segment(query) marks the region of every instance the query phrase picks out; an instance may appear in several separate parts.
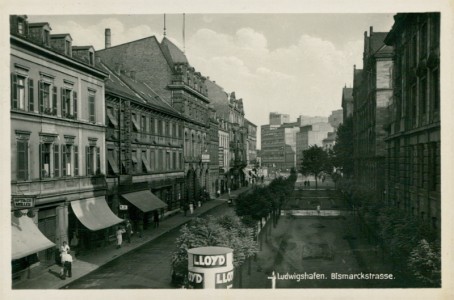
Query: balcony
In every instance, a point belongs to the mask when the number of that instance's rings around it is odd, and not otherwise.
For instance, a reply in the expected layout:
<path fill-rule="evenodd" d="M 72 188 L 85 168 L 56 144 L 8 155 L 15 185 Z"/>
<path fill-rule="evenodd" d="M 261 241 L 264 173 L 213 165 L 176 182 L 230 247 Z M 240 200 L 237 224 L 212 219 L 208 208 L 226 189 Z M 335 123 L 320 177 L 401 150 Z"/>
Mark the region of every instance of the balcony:
<path fill-rule="evenodd" d="M 167 146 L 178 147 L 182 147 L 182 143 L 183 143 L 182 139 L 178 138 L 168 137 L 155 135 L 144 133 L 131 132 L 131 141 L 134 142 L 147 144 L 158 145 Z"/>
<path fill-rule="evenodd" d="M 106 189 L 106 182 L 104 176 L 100 175 L 101 176 L 83 177 L 73 177 L 55 178 L 43 180 L 38 180 L 22 182 L 15 182 L 11 183 L 11 191 L 12 195 L 35 195 L 39 194 L 44 195 L 53 195 L 73 193 L 95 190 L 99 190 Z"/>

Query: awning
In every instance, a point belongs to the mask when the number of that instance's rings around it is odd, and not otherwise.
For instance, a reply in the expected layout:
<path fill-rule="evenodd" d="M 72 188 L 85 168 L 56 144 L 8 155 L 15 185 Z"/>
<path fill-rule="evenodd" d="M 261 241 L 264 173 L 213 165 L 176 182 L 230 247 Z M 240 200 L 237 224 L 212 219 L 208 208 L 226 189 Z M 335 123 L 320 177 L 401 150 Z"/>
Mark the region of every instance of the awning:
<path fill-rule="evenodd" d="M 117 174 L 119 173 L 119 169 L 115 159 L 110 151 L 109 151 L 107 156 L 109 165 L 110 165 L 115 174 Z"/>
<path fill-rule="evenodd" d="M 118 125 L 118 123 L 116 119 L 113 115 L 111 111 L 109 110 L 107 110 L 107 115 L 112 124 L 113 124 L 116 129 Z"/>
<path fill-rule="evenodd" d="M 123 220 L 117 217 L 111 210 L 107 204 L 105 199 L 102 195 L 101 197 L 91 198 L 82 200 L 72 201 L 71 206 L 75 214 L 82 224 L 90 230 L 94 231 L 106 228 L 117 224 L 123 222 Z"/>
<path fill-rule="evenodd" d="M 12 259 L 18 259 L 43 250 L 50 248 L 56 245 L 48 239 L 39 229 L 32 219 L 25 215 L 17 219 L 13 214 L 12 216 L 11 222 L 12 228 Z"/>
<path fill-rule="evenodd" d="M 161 200 L 148 190 L 147 190 L 136 192 L 124 194 L 121 196 L 123 197 L 129 202 L 135 206 L 143 212 L 147 212 L 162 208 L 167 206 L 167 204 Z"/>

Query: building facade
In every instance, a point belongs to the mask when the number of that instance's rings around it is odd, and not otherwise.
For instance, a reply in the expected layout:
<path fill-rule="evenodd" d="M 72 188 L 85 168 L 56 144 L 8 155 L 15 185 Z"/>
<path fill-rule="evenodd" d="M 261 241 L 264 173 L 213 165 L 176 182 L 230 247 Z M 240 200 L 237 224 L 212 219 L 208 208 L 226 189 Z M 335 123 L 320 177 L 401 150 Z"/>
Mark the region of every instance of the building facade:
<path fill-rule="evenodd" d="M 11 183 L 13 239 L 12 243 L 13 273 L 20 271 L 23 266 L 24 258 L 30 264 L 39 262 L 45 266 L 55 263 L 55 246 L 59 247 L 64 242 L 78 238 L 81 249 L 88 249 L 105 240 L 110 227 L 122 221 L 112 213 L 106 202 L 105 125 L 104 119 L 105 91 L 104 80 L 108 75 L 97 67 L 93 47 L 75 47 L 69 34 L 52 35 L 49 23 L 28 23 L 27 16 L 10 16 L 11 32 L 10 39 L 11 51 L 10 60 L 11 82 Z M 28 230 L 15 230 L 21 228 Z"/>
<path fill-rule="evenodd" d="M 167 104 L 171 106 L 182 115 L 183 126 L 184 154 L 185 190 L 181 198 L 188 203 L 197 204 L 210 185 L 209 166 L 210 157 L 208 151 L 208 138 L 210 122 L 209 117 L 209 101 L 205 82 L 206 78 L 194 69 L 189 63 L 184 53 L 165 37 L 161 43 L 153 36 L 120 45 L 112 46 L 96 52 L 107 66 L 114 69 L 117 65 L 129 72 L 134 72 L 135 78 L 152 88 Z"/>
<path fill-rule="evenodd" d="M 346 118 L 352 116 L 353 112 L 353 88 L 348 88 L 345 86 L 342 91 L 342 103 L 341 101 L 343 116 L 343 120 L 346 120 Z"/>
<path fill-rule="evenodd" d="M 253 168 L 256 164 L 257 151 L 256 147 L 257 143 L 257 126 L 245 118 L 245 122 L 247 130 L 247 156 L 246 158 L 249 169 Z"/>
<path fill-rule="evenodd" d="M 108 199 L 113 209 L 120 217 L 132 220 L 133 230 L 139 233 L 151 223 L 155 211 L 162 215 L 169 214 L 180 209 L 180 205 L 185 191 L 183 149 L 183 121 L 181 115 L 164 101 L 148 86 L 136 79 L 134 73 L 127 73 L 120 69 L 112 70 L 102 63 L 100 64 L 104 71 L 109 74 L 106 84 L 106 152 Z"/>
<path fill-rule="evenodd" d="M 358 86 L 354 86 L 354 118 L 353 135 L 355 143 L 354 146 L 354 161 L 355 177 L 357 182 L 373 191 L 377 201 L 382 201 L 385 189 L 384 182 L 384 171 L 386 152 L 385 140 L 386 134 L 385 128 L 387 120 L 387 110 L 392 97 L 393 48 L 384 44 L 383 41 L 387 34 L 383 32 L 374 32 L 371 26 L 369 34 L 365 31 L 364 36 L 363 69 L 362 75 Z"/>
<path fill-rule="evenodd" d="M 395 16 L 395 22 L 390 32 L 385 39 L 385 43 L 395 48 L 393 80 L 394 86 L 393 100 L 390 106 L 387 143 L 387 169 L 386 200 L 390 203 L 412 215 L 417 216 L 428 223 L 435 229 L 440 229 L 441 176 L 440 165 L 440 34 L 440 13 L 421 13 L 407 14 L 403 13 Z"/>
<path fill-rule="evenodd" d="M 301 126 L 298 133 L 296 133 L 296 161 L 300 164 L 303 157 L 302 152 L 312 146 L 316 145 L 323 148 L 323 143 L 324 139 L 328 138 L 328 133 L 334 132 L 334 128 L 329 123 L 325 122 L 319 123 L 314 123 L 310 125 Z"/>
<path fill-rule="evenodd" d="M 328 117 L 328 121 L 331 126 L 332 126 L 336 131 L 339 126 L 339 125 L 343 123 L 343 111 L 341 108 L 340 110 L 336 110 L 332 111 L 331 115 Z"/>

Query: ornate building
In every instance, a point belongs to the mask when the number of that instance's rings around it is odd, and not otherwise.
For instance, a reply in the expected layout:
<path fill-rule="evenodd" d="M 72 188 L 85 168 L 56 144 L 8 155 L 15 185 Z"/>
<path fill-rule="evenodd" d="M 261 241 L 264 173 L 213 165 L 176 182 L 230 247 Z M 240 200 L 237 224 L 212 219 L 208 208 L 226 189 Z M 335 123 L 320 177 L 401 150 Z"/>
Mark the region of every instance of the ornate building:
<path fill-rule="evenodd" d="M 395 16 L 395 22 L 384 42 L 389 45 L 395 48 L 393 80 L 394 87 L 393 100 L 390 106 L 388 127 L 389 133 L 387 140 L 387 169 L 386 198 L 388 202 L 429 223 L 436 229 L 440 228 L 441 205 L 440 136 L 440 13 L 402 13 Z"/>
<path fill-rule="evenodd" d="M 75 47 L 69 34 L 52 35 L 49 23 L 35 23 L 29 24 L 27 16 L 10 16 L 10 33 L 11 109 L 10 113 L 11 159 L 12 256 L 13 262 L 13 273 L 18 274 L 23 267 L 40 261 L 44 267 L 55 263 L 55 245 L 59 246 L 65 241 L 70 242 L 77 234 L 81 248 L 89 248 L 103 242 L 109 234 L 109 227 L 123 221 L 112 213 L 106 202 L 105 165 L 104 80 L 108 75 L 98 68 L 94 51 L 91 46 Z"/>
<path fill-rule="evenodd" d="M 210 187 L 208 141 L 208 135 L 210 122 L 209 117 L 209 101 L 204 77 L 190 65 L 184 53 L 165 37 L 161 43 L 153 36 L 120 45 L 108 47 L 97 52 L 107 66 L 113 70 L 117 65 L 128 72 L 134 72 L 135 78 L 152 88 L 165 102 L 181 114 L 181 119 L 183 126 L 184 155 L 185 189 L 181 197 L 187 202 L 197 202 L 204 191 Z"/>

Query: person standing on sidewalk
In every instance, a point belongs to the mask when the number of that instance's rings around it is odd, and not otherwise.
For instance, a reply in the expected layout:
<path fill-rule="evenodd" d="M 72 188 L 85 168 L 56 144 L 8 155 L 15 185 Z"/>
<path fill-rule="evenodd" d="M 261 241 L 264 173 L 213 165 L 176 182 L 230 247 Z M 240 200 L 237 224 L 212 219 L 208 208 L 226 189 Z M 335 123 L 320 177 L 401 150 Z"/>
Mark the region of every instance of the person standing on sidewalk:
<path fill-rule="evenodd" d="M 154 212 L 153 218 L 155 226 L 155 228 L 159 228 L 159 213 L 156 209 Z"/>
<path fill-rule="evenodd" d="M 117 246 L 116 248 L 118 249 L 121 248 L 122 242 L 122 235 L 125 231 L 122 227 L 118 227 L 117 232 L 116 230 Z"/>
<path fill-rule="evenodd" d="M 131 243 L 132 227 L 130 221 L 127 219 L 125 222 L 126 239 L 129 242 L 127 243 Z"/>
<path fill-rule="evenodd" d="M 72 276 L 72 265 L 73 259 L 71 255 L 69 250 L 66 252 L 62 253 L 62 263 L 63 265 L 61 274 L 61 278 L 63 281 L 67 277 L 71 278 Z"/>

